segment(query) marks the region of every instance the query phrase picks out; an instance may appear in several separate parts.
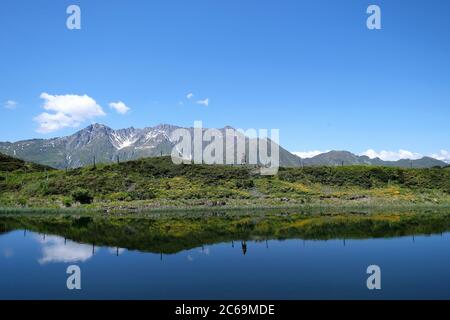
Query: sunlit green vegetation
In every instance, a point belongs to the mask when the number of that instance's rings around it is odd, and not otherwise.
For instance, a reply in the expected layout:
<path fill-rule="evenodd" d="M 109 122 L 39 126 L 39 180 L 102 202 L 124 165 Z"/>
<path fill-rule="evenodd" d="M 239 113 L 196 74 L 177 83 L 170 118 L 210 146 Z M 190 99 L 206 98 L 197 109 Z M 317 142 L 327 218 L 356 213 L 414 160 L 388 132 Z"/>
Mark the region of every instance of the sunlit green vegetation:
<path fill-rule="evenodd" d="M 329 205 L 336 206 L 405 206 L 430 205 L 448 206 L 450 202 L 450 168 L 410 169 L 365 166 L 329 167 L 281 168 L 278 176 L 261 176 L 257 168 L 249 166 L 174 165 L 168 157 L 150 158 L 116 164 L 100 165 L 69 170 L 51 170 L 42 166 L 32 167 L 24 163 L 12 165 L 9 156 L 2 167 L 0 160 L 0 207 L 43 208 L 98 208 L 106 211 L 117 210 L 141 210 L 163 208 L 226 207 L 276 207 Z"/>
<path fill-rule="evenodd" d="M 0 172 L 6 173 L 7 172 L 36 172 L 49 170 L 53 170 L 52 168 L 34 163 L 26 162 L 22 160 L 2 154 L 0 152 Z"/>

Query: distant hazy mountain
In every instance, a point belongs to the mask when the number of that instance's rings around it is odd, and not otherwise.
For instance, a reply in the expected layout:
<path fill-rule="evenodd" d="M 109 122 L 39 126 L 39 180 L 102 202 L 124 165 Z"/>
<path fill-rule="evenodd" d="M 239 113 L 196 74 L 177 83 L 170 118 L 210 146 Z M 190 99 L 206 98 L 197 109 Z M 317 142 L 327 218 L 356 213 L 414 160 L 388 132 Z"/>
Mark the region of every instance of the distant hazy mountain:
<path fill-rule="evenodd" d="M 24 160 L 58 168 L 72 168 L 92 164 L 94 156 L 97 163 L 115 162 L 118 156 L 121 161 L 164 155 L 170 155 L 173 148 L 177 142 L 170 139 L 171 133 L 181 127 L 165 124 L 141 129 L 131 128 L 115 130 L 101 124 L 93 124 L 69 136 L 50 139 L 35 139 L 16 142 L 0 142 L 0 153 L 17 157 Z M 358 156 L 346 151 L 333 151 L 317 155 L 312 158 L 302 159 L 280 147 L 280 165 L 285 167 L 302 166 L 316 166 L 325 165 L 329 166 L 352 165 L 377 165 L 420 168 L 438 166 L 446 166 L 447 164 L 441 161 L 427 157 L 417 160 L 384 161 L 378 158 L 372 159 L 366 156 Z M 193 128 L 187 128 L 193 137 Z M 236 160 L 243 156 L 234 154 Z M 219 130 L 224 134 L 226 127 Z M 248 145 L 249 139 L 245 138 Z M 203 147 L 207 146 L 205 142 Z"/>
<path fill-rule="evenodd" d="M 320 154 L 314 157 L 300 160 L 304 166 L 318 166 L 325 165 L 330 166 L 353 165 L 374 165 L 398 167 L 402 167 L 407 168 L 411 167 L 416 168 L 428 168 L 436 166 L 439 166 L 443 167 L 447 165 L 445 162 L 429 157 L 425 157 L 415 160 L 404 159 L 396 161 L 384 161 L 379 158 L 374 158 L 372 159 L 366 156 L 359 156 L 347 151 L 332 151 Z"/>
<path fill-rule="evenodd" d="M 177 141 L 173 141 L 170 137 L 172 132 L 180 127 L 164 124 L 142 129 L 131 128 L 115 130 L 101 124 L 93 124 L 81 130 L 70 136 L 50 139 L 37 139 L 21 141 L 13 143 L 7 142 L 0 142 L 0 152 L 9 155 L 17 157 L 25 160 L 58 168 L 72 168 L 92 164 L 94 159 L 98 163 L 115 162 L 118 156 L 121 161 L 164 155 L 170 155 Z M 286 150 L 280 147 L 280 165 L 285 166 L 294 166 L 299 165 L 299 158 Z M 194 137 L 193 128 L 187 128 Z M 220 130 L 225 137 L 225 128 Z M 248 145 L 249 138 L 245 138 Z M 234 154 L 236 160 L 238 155 Z M 208 144 L 204 143 L 203 148 Z"/>

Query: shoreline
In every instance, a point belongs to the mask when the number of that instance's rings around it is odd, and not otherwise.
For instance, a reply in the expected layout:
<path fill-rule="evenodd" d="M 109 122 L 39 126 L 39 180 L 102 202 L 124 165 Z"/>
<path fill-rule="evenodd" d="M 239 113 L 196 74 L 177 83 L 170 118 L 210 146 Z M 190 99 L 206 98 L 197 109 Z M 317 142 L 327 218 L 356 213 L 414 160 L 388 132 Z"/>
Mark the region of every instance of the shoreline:
<path fill-rule="evenodd" d="M 282 210 L 315 213 L 319 211 L 348 213 L 355 211 L 360 211 L 361 213 L 377 211 L 386 212 L 399 211 L 434 210 L 450 210 L 450 203 L 440 204 L 410 204 L 402 203 L 392 204 L 380 203 L 371 205 L 363 204 L 347 204 L 343 205 L 325 204 L 307 204 L 252 206 L 239 205 L 214 207 L 206 206 L 182 206 L 136 207 L 79 207 L 65 208 L 43 207 L 4 207 L 0 206 L 0 215 L 24 213 L 51 214 L 99 214 L 105 216 L 115 216 L 116 214 L 125 215 L 136 215 L 158 213 L 185 213 L 232 212 L 273 211 Z"/>

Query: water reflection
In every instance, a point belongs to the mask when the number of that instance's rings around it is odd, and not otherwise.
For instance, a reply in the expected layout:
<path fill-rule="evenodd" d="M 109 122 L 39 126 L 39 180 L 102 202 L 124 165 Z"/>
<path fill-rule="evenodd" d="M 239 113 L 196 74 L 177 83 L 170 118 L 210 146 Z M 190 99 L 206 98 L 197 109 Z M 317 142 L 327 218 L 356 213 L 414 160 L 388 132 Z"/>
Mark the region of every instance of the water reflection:
<path fill-rule="evenodd" d="M 6 248 L 2 250 L 2 253 L 5 258 L 10 258 L 14 255 L 14 251 L 10 248 Z"/>
<path fill-rule="evenodd" d="M 36 260 L 39 264 L 43 265 L 51 263 L 80 263 L 85 262 L 92 258 L 97 253 L 102 249 L 97 247 L 93 244 L 84 244 L 75 242 L 63 237 L 52 235 L 40 234 L 31 232 L 31 237 L 40 247 L 40 257 Z M 117 247 L 115 248 L 106 248 L 106 251 L 111 254 L 118 256 L 124 253 L 126 249 Z M 2 251 L 5 258 L 13 257 L 13 250 L 7 248 Z M 25 238 L 28 232 L 24 229 L 24 236 Z"/>
<path fill-rule="evenodd" d="M 248 241 L 263 241 L 267 250 L 269 246 L 269 240 L 284 239 L 298 239 L 321 240 L 341 239 L 340 243 L 345 247 L 348 239 L 360 239 L 389 237 L 410 236 L 414 239 L 414 235 L 441 233 L 450 230 L 450 212 L 445 212 L 410 213 L 406 214 L 386 213 L 374 215 L 325 215 L 277 214 L 251 215 L 243 213 L 238 215 L 218 216 L 203 214 L 195 215 L 191 214 L 180 217 L 146 217 L 116 216 L 112 217 L 94 216 L 73 216 L 51 215 L 35 217 L 23 215 L 0 217 L 0 232 L 25 229 L 41 232 L 43 241 L 47 234 L 59 235 L 78 242 L 91 246 L 91 255 L 95 254 L 98 247 L 111 247 L 117 257 L 121 255 L 120 248 L 157 253 L 162 261 L 165 254 L 173 254 L 194 248 L 217 243 L 231 242 L 231 247 L 239 247 L 243 255 L 248 255 Z M 80 250 L 84 253 L 81 260 L 85 261 L 87 249 L 84 245 Z M 54 250 L 59 249 L 58 244 L 53 243 Z M 23 231 L 25 236 L 28 231 Z"/>
<path fill-rule="evenodd" d="M 173 254 L 124 249 L 120 246 L 100 246 L 93 243 L 81 243 L 59 236 L 20 230 L 0 235 L 0 298 L 66 298 L 195 299 L 258 299 L 387 298 L 450 298 L 450 233 L 427 236 L 415 235 L 395 238 L 358 240 L 354 239 L 316 240 L 272 240 L 263 238 L 236 240 L 184 249 Z M 378 263 L 384 271 L 383 282 L 386 286 L 380 293 L 369 292 L 365 286 L 367 265 Z M 83 273 L 83 291 L 78 293 L 70 292 L 66 289 L 66 267 L 71 264 L 79 265 Z M 228 272 L 235 267 L 241 272 Z"/>
<path fill-rule="evenodd" d="M 39 245 L 40 255 L 36 261 L 41 265 L 52 263 L 82 263 L 91 259 L 97 254 L 102 251 L 106 251 L 110 254 L 118 257 L 124 254 L 127 250 L 123 248 L 115 247 L 96 247 L 95 244 L 85 244 L 76 242 L 60 236 L 36 233 L 25 230 L 23 232 L 24 236 L 30 238 Z M 196 255 L 209 256 L 211 252 L 211 248 L 203 245 L 187 255 L 187 260 L 191 262 L 196 261 Z M 241 240 L 239 250 L 243 256 L 247 255 L 249 248 L 247 240 Z M 15 254 L 12 248 L 4 248 L 2 252 L 5 258 L 10 258 Z M 269 249 L 269 240 L 254 240 L 253 243 L 264 243 L 265 248 Z M 159 253 L 160 259 L 162 262 L 164 253 Z M 231 241 L 231 248 L 235 249 L 234 241 Z M 302 240 L 303 244 L 306 242 Z"/>
<path fill-rule="evenodd" d="M 36 241 L 40 243 L 42 252 L 42 256 L 37 260 L 41 264 L 53 263 L 57 262 L 68 263 L 82 262 L 86 261 L 91 258 L 93 254 L 91 250 L 91 246 L 85 244 L 81 244 L 70 241 L 68 241 L 61 237 L 57 236 L 43 236 L 35 235 L 34 237 Z"/>
<path fill-rule="evenodd" d="M 242 243 L 241 243 L 243 255 L 246 255 L 247 251 L 247 245 L 246 241 L 242 241 Z"/>
<path fill-rule="evenodd" d="M 39 264 L 43 265 L 51 263 L 83 263 L 94 257 L 98 253 L 103 250 L 112 255 L 119 257 L 125 253 L 127 249 L 119 247 L 97 247 L 94 243 L 90 244 L 86 244 L 73 241 L 61 236 L 37 233 L 26 230 L 16 232 L 23 232 L 24 237 L 29 237 L 39 244 L 41 253 L 37 260 Z M 195 251 L 190 250 L 186 257 L 189 262 L 194 262 L 198 254 L 209 256 L 212 248 L 202 245 Z M 246 256 L 249 252 L 250 247 L 247 240 L 241 240 L 238 248 L 242 256 Z M 14 249 L 7 247 L 1 251 L 4 258 L 10 258 L 14 256 Z M 249 241 L 256 244 L 263 243 L 266 250 L 268 250 L 270 241 L 266 238 Z M 326 240 L 323 242 L 332 241 L 341 242 L 343 248 L 347 246 L 347 238 L 332 240 Z M 308 241 L 304 239 L 298 239 L 299 243 L 301 243 L 303 248 L 307 246 Z M 228 243 L 232 249 L 236 248 L 234 239 Z M 410 235 L 412 244 L 416 243 L 416 235 Z M 163 261 L 164 253 L 159 251 L 159 260 Z M 434 236 L 443 237 L 443 232 Z M 310 240 L 311 243 L 318 241 L 316 240 Z"/>
<path fill-rule="evenodd" d="M 125 251 L 125 249 L 117 247 L 115 248 L 109 248 L 108 250 L 110 253 L 115 255 L 118 256 L 124 253 Z"/>

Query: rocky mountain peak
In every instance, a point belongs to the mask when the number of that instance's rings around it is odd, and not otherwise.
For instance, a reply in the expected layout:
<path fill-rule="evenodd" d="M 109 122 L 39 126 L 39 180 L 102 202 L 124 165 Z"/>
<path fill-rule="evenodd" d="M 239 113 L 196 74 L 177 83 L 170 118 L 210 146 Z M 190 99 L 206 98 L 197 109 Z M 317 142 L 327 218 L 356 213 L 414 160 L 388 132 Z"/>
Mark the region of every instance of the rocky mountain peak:
<path fill-rule="evenodd" d="M 168 124 L 160 124 L 156 126 L 139 129 L 132 127 L 115 130 L 103 124 L 95 123 L 69 136 L 50 139 L 35 139 L 20 141 L 14 143 L 0 142 L 0 153 L 12 156 L 57 168 L 76 167 L 92 164 L 94 157 L 98 163 L 106 162 L 125 161 L 139 158 L 166 155 L 170 154 L 177 141 L 171 140 L 171 133 L 180 127 Z M 280 166 L 308 166 L 323 165 L 330 166 L 353 165 L 377 165 L 407 167 L 422 167 L 445 166 L 444 162 L 428 157 L 416 160 L 384 161 L 380 159 L 371 159 L 365 156 L 359 156 L 347 151 L 332 151 L 318 155 L 312 158 L 301 159 L 280 147 Z M 226 126 L 220 130 L 223 132 L 227 129 L 234 129 L 230 126 Z M 191 131 L 194 128 L 185 128 Z"/>

